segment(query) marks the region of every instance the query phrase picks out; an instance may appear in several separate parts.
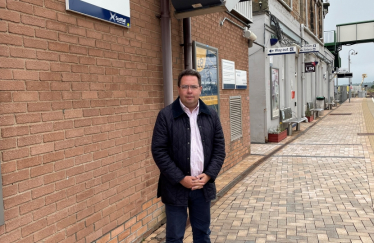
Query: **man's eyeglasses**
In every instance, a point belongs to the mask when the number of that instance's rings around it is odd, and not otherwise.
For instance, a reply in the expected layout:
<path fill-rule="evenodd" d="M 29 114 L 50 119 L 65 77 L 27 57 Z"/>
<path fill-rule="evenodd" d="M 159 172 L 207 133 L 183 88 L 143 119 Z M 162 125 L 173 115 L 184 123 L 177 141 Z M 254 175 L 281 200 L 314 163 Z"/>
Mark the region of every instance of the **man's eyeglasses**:
<path fill-rule="evenodd" d="M 181 87 L 180 85 L 181 89 L 186 90 L 189 88 L 192 90 L 196 90 L 200 87 L 197 85 L 181 85 Z"/>

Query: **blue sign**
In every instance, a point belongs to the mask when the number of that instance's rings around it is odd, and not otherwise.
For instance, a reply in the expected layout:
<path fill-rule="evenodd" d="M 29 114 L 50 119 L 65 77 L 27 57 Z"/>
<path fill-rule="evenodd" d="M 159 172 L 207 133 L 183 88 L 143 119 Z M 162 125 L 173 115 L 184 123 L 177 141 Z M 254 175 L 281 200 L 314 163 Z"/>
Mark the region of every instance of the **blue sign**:
<path fill-rule="evenodd" d="M 93 0 L 84 0 L 86 1 L 78 0 L 66 0 L 66 9 L 72 11 L 79 13 L 99 19 L 122 26 L 126 27 L 130 27 L 130 9 L 129 0 L 113 0 L 109 1 Z"/>

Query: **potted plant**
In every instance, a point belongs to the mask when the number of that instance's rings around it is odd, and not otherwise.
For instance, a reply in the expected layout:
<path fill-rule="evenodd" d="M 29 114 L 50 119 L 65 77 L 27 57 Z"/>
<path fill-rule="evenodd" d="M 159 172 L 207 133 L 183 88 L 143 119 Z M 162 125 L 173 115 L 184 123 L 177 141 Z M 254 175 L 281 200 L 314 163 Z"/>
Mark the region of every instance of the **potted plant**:
<path fill-rule="evenodd" d="M 275 127 L 277 128 L 269 129 L 268 134 L 268 142 L 279 142 L 286 138 L 287 136 L 287 130 L 280 126 Z"/>
<path fill-rule="evenodd" d="M 314 120 L 314 117 L 313 117 L 308 105 L 307 104 L 307 108 L 305 112 L 305 116 L 308 120 L 308 122 L 310 122 Z"/>

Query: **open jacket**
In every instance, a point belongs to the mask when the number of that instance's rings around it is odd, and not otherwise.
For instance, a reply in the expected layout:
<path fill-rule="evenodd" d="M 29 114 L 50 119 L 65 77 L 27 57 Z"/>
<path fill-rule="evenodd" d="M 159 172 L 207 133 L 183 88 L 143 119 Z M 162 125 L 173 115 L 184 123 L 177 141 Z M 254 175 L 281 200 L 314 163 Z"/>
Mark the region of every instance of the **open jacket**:
<path fill-rule="evenodd" d="M 190 154 L 191 132 L 189 118 L 182 108 L 178 97 L 172 104 L 166 107 L 159 112 L 154 128 L 152 142 L 152 154 L 155 162 L 160 170 L 160 174 L 158 188 L 157 196 L 161 198 L 163 203 L 176 206 L 187 206 L 188 202 L 188 195 L 191 189 L 186 188 L 179 182 L 186 176 L 191 175 L 190 162 Z M 225 144 L 224 137 L 220 121 L 216 112 L 212 109 L 205 105 L 203 101 L 199 100 L 200 104 L 197 122 L 200 132 L 204 155 L 204 173 L 211 177 L 210 181 L 203 187 L 205 199 L 208 201 L 216 198 L 216 188 L 214 182 L 223 164 L 225 157 Z"/>

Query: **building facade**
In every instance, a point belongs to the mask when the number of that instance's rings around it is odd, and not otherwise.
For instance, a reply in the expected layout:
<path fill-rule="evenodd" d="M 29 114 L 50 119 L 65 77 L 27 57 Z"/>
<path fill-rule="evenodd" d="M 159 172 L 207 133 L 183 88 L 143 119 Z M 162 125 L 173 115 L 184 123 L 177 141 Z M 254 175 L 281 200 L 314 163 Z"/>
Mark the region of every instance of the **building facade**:
<path fill-rule="evenodd" d="M 10 1 L 0 0 L 0 84 L 1 168 L 2 190 L 0 213 L 4 218 L 0 228 L 0 242 L 138 242 L 164 222 L 164 207 L 156 195 L 159 171 L 151 156 L 150 147 L 152 133 L 157 114 L 164 107 L 162 53 L 160 14 L 160 0 L 130 0 L 131 27 L 127 28 L 68 11 L 64 1 L 52 0 L 30 0 Z M 218 93 L 219 113 L 225 135 L 227 156 L 222 172 L 235 165 L 250 153 L 249 89 L 222 89 L 222 59 L 233 61 L 236 69 L 248 71 L 248 42 L 243 36 L 242 30 L 228 23 L 221 26 L 220 22 L 226 17 L 239 25 L 243 24 L 224 11 L 191 18 L 191 40 L 213 48 L 217 51 Z M 173 88 L 174 99 L 177 97 L 177 75 L 184 69 L 182 21 L 175 18 L 170 3 Z M 236 121 L 240 131 L 232 138 L 232 101 L 234 97 L 241 112 L 240 119 Z"/>
<path fill-rule="evenodd" d="M 323 2 L 319 0 L 267 0 L 263 1 L 253 0 L 253 7 L 254 22 L 252 28 L 258 37 L 257 42 L 263 45 L 250 48 L 249 55 L 250 95 L 251 99 L 250 105 L 251 121 L 251 142 L 264 143 L 268 140 L 268 132 L 282 126 L 279 112 L 285 108 L 291 108 L 293 117 L 300 120 L 305 117 L 306 103 L 311 102 L 316 103 L 316 97 L 323 96 L 327 100 L 334 95 L 334 86 L 331 75 L 334 66 L 333 64 L 334 56 L 323 45 L 323 25 L 324 13 Z M 286 47 L 293 48 L 297 53 L 285 53 L 278 55 L 271 55 L 269 50 L 281 49 Z M 317 46 L 318 51 L 302 53 L 300 49 L 307 44 Z M 306 72 L 305 68 L 307 63 L 313 63 L 315 72 Z"/>

